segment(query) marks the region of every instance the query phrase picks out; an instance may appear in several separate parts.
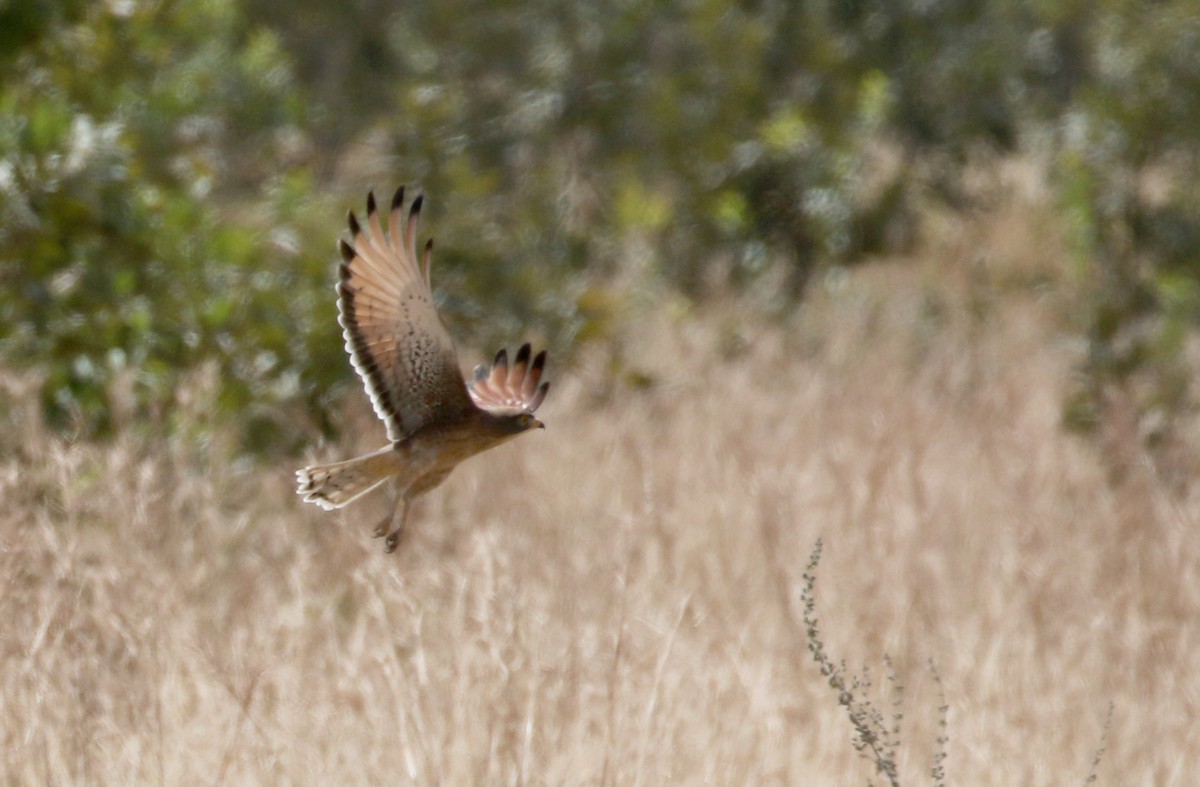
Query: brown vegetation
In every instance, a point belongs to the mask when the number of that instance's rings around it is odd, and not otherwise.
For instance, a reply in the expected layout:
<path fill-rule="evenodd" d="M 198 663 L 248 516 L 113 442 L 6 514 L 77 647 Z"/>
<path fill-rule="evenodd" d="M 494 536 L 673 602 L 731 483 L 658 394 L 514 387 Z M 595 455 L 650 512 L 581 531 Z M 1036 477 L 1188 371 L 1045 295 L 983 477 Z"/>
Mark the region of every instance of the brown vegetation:
<path fill-rule="evenodd" d="M 926 663 L 935 662 L 948 708 L 948 783 L 1058 785 L 1086 780 L 1111 700 L 1115 705 L 1098 782 L 1185 785 L 1200 769 L 1200 569 L 1200 498 L 1159 481 L 1132 441 L 1129 468 L 1115 479 L 1090 444 L 1062 433 L 1059 410 L 1076 348 L 1058 338 L 1054 304 L 1029 283 L 1061 272 L 1029 263 L 1054 251 L 1054 237 L 1001 214 L 982 227 L 943 226 L 922 265 L 875 264 L 822 283 L 786 330 L 743 322 L 736 308 L 696 319 L 644 321 L 625 361 L 652 375 L 649 389 L 593 396 L 602 363 L 554 370 L 556 392 L 544 409 L 547 431 L 498 450 L 495 461 L 471 461 L 427 501 L 408 542 L 389 557 L 367 536 L 374 512 L 352 509 L 336 517 L 302 504 L 291 489 L 295 460 L 270 467 L 226 461 L 225 435 L 205 428 L 203 391 L 182 404 L 191 438 L 120 437 L 108 445 L 72 445 L 39 430 L 31 405 L 9 390 L 7 453 L 0 461 L 0 753 L 0 781 L 16 784 L 860 784 L 878 774 L 850 748 L 852 728 L 806 648 L 801 579 L 817 537 L 825 543 L 816 586 L 816 611 L 829 655 L 870 666 L 880 709 L 891 715 L 885 653 L 905 687 L 897 774 L 906 785 L 930 782 L 940 699 Z M 370 425 L 355 448 L 376 445 L 383 429 Z"/>

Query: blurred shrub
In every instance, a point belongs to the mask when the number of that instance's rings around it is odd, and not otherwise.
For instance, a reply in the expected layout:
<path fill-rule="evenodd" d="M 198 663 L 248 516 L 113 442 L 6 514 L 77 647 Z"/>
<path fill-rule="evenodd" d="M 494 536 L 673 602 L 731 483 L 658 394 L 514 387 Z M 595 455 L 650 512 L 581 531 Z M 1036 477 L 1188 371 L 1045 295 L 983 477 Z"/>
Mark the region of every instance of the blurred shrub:
<path fill-rule="evenodd" d="M 320 132 L 335 147 L 352 139 L 385 140 L 379 179 L 398 169 L 430 190 L 448 218 L 438 220 L 438 241 L 473 245 L 439 264 L 471 272 L 453 283 L 468 300 L 510 293 L 518 320 L 569 336 L 595 327 L 579 308 L 580 300 L 597 300 L 589 290 L 614 272 L 635 270 L 640 280 L 629 295 L 662 283 L 699 295 L 709 283 L 744 282 L 778 259 L 792 266 L 792 286 L 784 296 L 798 295 L 814 266 L 849 260 L 903 234 L 888 230 L 912 220 L 900 175 L 883 183 L 865 168 L 881 134 L 887 134 L 894 103 L 890 76 L 840 43 L 829 14 L 816 4 L 712 1 L 598 4 L 505 1 L 482 5 L 464 0 L 397 5 L 383 0 L 355 0 L 342 7 L 302 0 L 285 14 L 272 2 L 249 0 L 254 17 L 276 27 L 318 92 L 320 105 L 334 108 Z M 472 263 L 485 246 L 494 250 L 496 267 Z"/>
<path fill-rule="evenodd" d="M 328 312 L 327 263 L 300 255 L 302 232 L 292 224 L 302 218 L 312 185 L 305 176 L 283 174 L 304 149 L 302 102 L 286 65 L 287 59 L 272 32 L 249 29 L 231 2 L 29 4 L 10 6 L 0 27 L 8 32 L 0 73 L 0 352 L 6 365 L 38 364 L 46 376 L 44 391 L 51 424 L 102 435 L 122 416 L 153 416 L 154 423 L 169 423 L 176 386 L 201 361 L 216 361 L 224 383 L 217 406 L 245 417 L 247 444 L 269 444 L 280 431 L 269 429 L 274 404 L 316 391 L 321 363 L 303 331 L 318 303 Z"/>
<path fill-rule="evenodd" d="M 1092 19 L 1081 13 L 1077 25 L 1089 56 L 1089 71 L 1063 115 L 1058 134 L 1057 171 L 1065 213 L 1074 232 L 1085 298 L 1079 324 L 1090 345 L 1084 376 L 1067 409 L 1067 424 L 1088 431 L 1101 424 L 1114 398 L 1133 402 L 1144 438 L 1155 444 L 1168 436 L 1173 417 L 1194 407 L 1193 368 L 1184 350 L 1200 318 L 1200 131 L 1200 62 L 1195 55 L 1200 44 L 1200 20 L 1193 2 L 1153 3 L 1126 2 L 1110 4 L 1099 18 Z"/>
<path fill-rule="evenodd" d="M 367 141 L 377 150 L 371 180 L 416 179 L 433 192 L 448 219 L 438 219 L 441 265 L 454 278 L 449 313 L 478 314 L 486 307 L 508 319 L 488 323 L 500 335 L 533 323 L 552 336 L 593 335 L 612 315 L 595 320 L 582 304 L 608 301 L 606 278 L 622 272 L 629 303 L 652 298 L 661 284 L 697 297 L 711 287 L 747 284 L 783 263 L 789 275 L 768 307 L 788 311 L 816 269 L 903 246 L 912 237 L 916 202 L 931 193 L 954 199 L 962 162 L 980 150 L 1015 150 L 1026 120 L 1056 111 L 1073 90 L 1076 56 L 1069 22 L 1024 3 L 975 0 L 847 3 L 712 0 L 597 4 L 507 0 L 482 5 L 464 0 L 396 4 L 383 0 L 354 0 L 338 5 L 302 0 L 284 7 L 265 0 L 247 0 L 250 16 L 278 31 L 323 111 L 314 131 L 324 148 L 350 149 Z"/>
<path fill-rule="evenodd" d="M 539 0 L 471 2 L 200 0 L 32 3 L 0 6 L 0 359 L 42 367 L 51 422 L 102 433 L 122 411 L 169 417 L 182 375 L 202 363 L 217 364 L 219 411 L 241 415 L 249 445 L 278 447 L 288 402 L 331 429 L 324 396 L 350 377 L 333 324 L 333 216 L 372 187 L 414 182 L 431 193 L 429 228 L 439 241 L 435 281 L 454 331 L 471 345 L 500 346 L 530 333 L 560 351 L 578 341 L 605 340 L 617 348 L 630 312 L 659 304 L 666 289 L 696 298 L 768 280 L 762 307 L 787 314 L 816 270 L 907 244 L 920 202 L 934 197 L 962 205 L 961 165 L 978 156 L 1030 151 L 1053 164 L 1065 216 L 1075 229 L 1084 292 L 1078 320 L 1093 352 L 1067 420 L 1084 427 L 1103 418 L 1105 386 L 1138 378 L 1147 408 L 1178 408 L 1191 400 L 1182 353 L 1200 306 L 1196 156 L 1197 18 L 1188 2 L 1032 3 L 1019 0 L 856 0 L 849 3 L 709 0 L 565 4 Z"/>

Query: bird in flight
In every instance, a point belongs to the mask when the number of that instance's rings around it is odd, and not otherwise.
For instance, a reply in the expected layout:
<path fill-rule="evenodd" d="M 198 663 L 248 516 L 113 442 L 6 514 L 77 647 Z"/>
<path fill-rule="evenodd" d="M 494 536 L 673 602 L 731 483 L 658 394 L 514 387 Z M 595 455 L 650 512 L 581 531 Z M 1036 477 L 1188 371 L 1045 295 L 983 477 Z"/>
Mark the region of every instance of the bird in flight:
<path fill-rule="evenodd" d="M 344 507 L 387 481 L 394 482 L 397 493 L 387 514 L 372 533 L 385 539 L 385 552 L 394 551 L 407 519 L 412 499 L 439 486 L 461 461 L 544 424 L 533 415 L 546 396 L 550 383 L 541 381 L 546 360 L 545 350 L 532 357 L 531 346 L 525 343 L 510 362 L 506 350 L 500 349 L 491 364 L 479 364 L 470 383 L 464 381 L 451 337 L 436 312 L 429 278 L 433 241 L 428 239 L 419 256 L 416 236 L 423 195 L 417 195 L 405 217 L 403 185 L 394 196 L 386 222 L 381 218 L 373 192 L 368 195 L 365 227 L 349 213 L 350 242 L 338 241 L 343 262 L 339 266 L 338 305 L 345 347 L 379 418 L 385 423 L 390 444 L 371 453 L 342 462 L 309 466 L 297 472 L 298 495 L 328 510 Z"/>

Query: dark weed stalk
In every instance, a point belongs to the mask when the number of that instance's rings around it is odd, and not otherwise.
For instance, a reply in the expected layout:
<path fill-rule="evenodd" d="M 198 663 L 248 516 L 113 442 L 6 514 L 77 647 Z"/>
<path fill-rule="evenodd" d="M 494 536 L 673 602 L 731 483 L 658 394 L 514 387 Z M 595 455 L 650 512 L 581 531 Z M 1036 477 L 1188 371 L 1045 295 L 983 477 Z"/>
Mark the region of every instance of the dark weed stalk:
<path fill-rule="evenodd" d="M 811 554 L 803 578 L 801 597 L 804 603 L 803 619 L 808 649 L 829 685 L 837 694 L 839 703 L 845 710 L 854 729 L 852 745 L 859 754 L 874 763 L 876 770 L 894 787 L 900 786 L 895 756 L 900 743 L 902 687 L 892 667 L 890 659 L 885 658 L 894 695 L 892 722 L 890 727 L 884 715 L 872 702 L 869 697 L 871 683 L 869 671 L 865 666 L 860 676 L 848 675 L 844 660 L 835 664 L 825 648 L 815 610 L 815 593 L 816 571 L 822 551 L 822 541 L 818 539 Z"/>

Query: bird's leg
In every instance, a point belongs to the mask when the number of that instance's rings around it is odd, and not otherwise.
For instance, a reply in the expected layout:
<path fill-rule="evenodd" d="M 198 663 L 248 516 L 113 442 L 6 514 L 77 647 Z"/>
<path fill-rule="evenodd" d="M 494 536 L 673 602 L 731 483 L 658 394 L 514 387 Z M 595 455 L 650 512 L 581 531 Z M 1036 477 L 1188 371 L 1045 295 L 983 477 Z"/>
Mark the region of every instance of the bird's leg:
<path fill-rule="evenodd" d="M 392 501 L 387 514 L 381 519 L 372 532 L 372 537 L 377 538 L 381 538 L 387 535 L 390 531 L 400 500 L 400 496 L 396 496 Z"/>
<path fill-rule="evenodd" d="M 399 523 L 392 532 L 388 534 L 385 543 L 385 553 L 392 553 L 395 549 L 405 527 L 410 505 L 410 500 L 407 495 L 403 497 L 403 503 Z"/>

